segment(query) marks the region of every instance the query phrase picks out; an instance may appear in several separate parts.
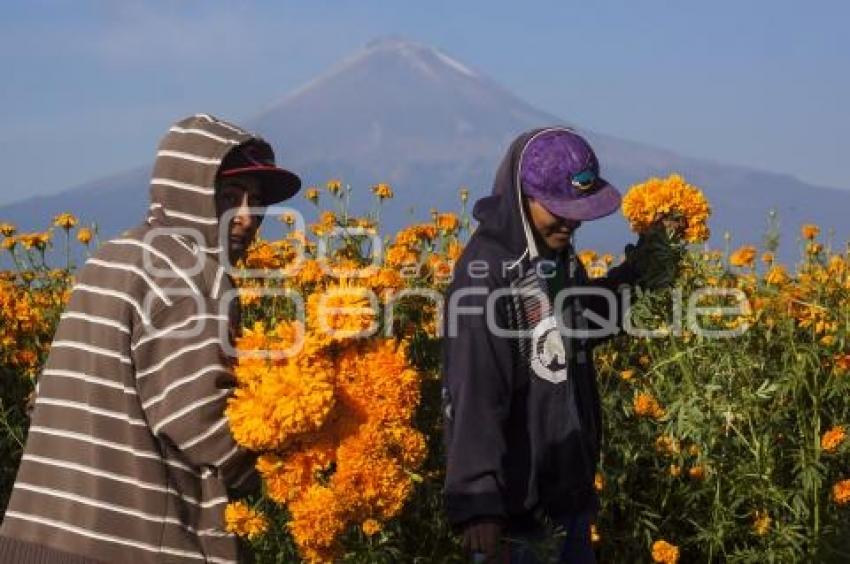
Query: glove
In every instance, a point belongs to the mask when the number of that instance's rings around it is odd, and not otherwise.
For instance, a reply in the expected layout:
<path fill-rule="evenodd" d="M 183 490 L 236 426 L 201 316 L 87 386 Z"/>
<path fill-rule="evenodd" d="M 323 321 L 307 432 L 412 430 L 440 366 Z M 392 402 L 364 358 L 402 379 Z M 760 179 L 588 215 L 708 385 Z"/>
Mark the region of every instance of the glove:
<path fill-rule="evenodd" d="M 626 260 L 630 261 L 638 276 L 638 284 L 647 289 L 659 289 L 669 287 L 674 283 L 678 273 L 678 267 L 685 251 L 684 246 L 676 240 L 664 226 L 659 224 L 640 236 L 636 245 L 627 245 Z"/>

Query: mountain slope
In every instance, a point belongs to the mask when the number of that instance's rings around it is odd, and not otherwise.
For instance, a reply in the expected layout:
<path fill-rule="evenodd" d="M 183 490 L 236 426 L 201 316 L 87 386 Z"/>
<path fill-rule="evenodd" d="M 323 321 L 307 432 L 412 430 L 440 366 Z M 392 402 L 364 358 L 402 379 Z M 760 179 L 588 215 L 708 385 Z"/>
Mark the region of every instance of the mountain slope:
<path fill-rule="evenodd" d="M 409 222 L 411 206 L 417 219 L 427 218 L 429 208 L 457 209 L 457 188 L 468 185 L 474 198 L 488 193 L 496 165 L 513 137 L 529 128 L 566 122 L 532 107 L 486 77 L 433 48 L 396 38 L 375 41 L 311 82 L 259 112 L 247 125 L 264 135 L 276 149 L 278 161 L 300 173 L 307 184 L 319 184 L 335 176 L 353 185 L 356 207 L 362 211 L 372 205 L 368 187 L 380 181 L 392 184 L 396 194 L 383 214 L 390 229 Z M 585 131 L 598 151 L 605 177 L 624 188 L 651 175 L 678 171 L 705 190 L 715 210 L 712 225 L 717 244 L 726 230 L 733 232 L 733 244 L 760 241 L 769 208 L 775 207 L 784 226 L 783 257 L 795 258 L 796 227 L 802 222 L 812 221 L 836 229 L 839 240 L 845 240 L 850 233 L 843 216 L 850 207 L 850 191 L 810 186 L 792 177 L 686 157 L 642 144 Z M 100 223 L 103 234 L 110 236 L 139 221 L 147 206 L 147 166 L 84 185 L 53 196 L 35 198 L 0 208 L 0 219 L 8 219 L 29 230 L 45 226 L 53 214 L 67 210 Z M 630 236 L 621 216 L 613 216 L 582 228 L 579 245 L 617 251 Z M 311 213 L 313 209 L 298 197 L 292 205 Z"/>

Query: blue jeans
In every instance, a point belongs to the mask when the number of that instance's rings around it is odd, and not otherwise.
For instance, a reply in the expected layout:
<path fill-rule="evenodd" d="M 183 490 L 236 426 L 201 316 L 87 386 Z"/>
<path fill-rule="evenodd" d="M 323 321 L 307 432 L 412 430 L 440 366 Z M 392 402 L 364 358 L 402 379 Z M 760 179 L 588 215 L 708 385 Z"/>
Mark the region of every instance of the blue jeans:
<path fill-rule="evenodd" d="M 565 516 L 557 521 L 558 530 L 562 530 L 566 535 L 558 551 L 557 564 L 595 564 L 596 560 L 591 541 L 590 528 L 595 512 L 588 512 Z M 530 545 L 529 541 L 542 540 L 542 538 L 534 538 L 530 539 L 510 539 L 508 543 L 509 559 L 509 564 L 543 564 Z"/>

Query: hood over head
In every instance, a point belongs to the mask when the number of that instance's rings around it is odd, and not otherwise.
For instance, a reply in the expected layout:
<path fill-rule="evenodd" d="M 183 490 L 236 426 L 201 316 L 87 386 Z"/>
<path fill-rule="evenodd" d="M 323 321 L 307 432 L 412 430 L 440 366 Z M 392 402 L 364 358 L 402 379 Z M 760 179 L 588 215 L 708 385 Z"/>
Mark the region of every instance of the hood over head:
<path fill-rule="evenodd" d="M 248 146 L 273 162 L 274 154 L 270 145 L 261 138 L 235 125 L 206 114 L 197 114 L 178 121 L 172 126 L 159 145 L 150 184 L 151 202 L 147 221 L 151 226 L 175 228 L 176 234 L 188 236 L 188 241 L 200 244 L 199 250 L 217 256 L 224 250 L 219 238 L 219 222 L 215 201 L 215 183 L 223 161 L 234 149 Z M 292 174 L 293 192 L 299 188 L 301 182 Z"/>
<path fill-rule="evenodd" d="M 535 259 L 540 255 L 531 225 L 523 204 L 520 175 L 522 161 L 527 147 L 532 140 L 547 132 L 567 130 L 572 131 L 567 127 L 552 127 L 529 130 L 518 136 L 511 144 L 496 173 L 492 195 L 478 200 L 473 209 L 473 215 L 479 222 L 476 233 L 500 242 L 519 257 L 527 252 L 530 259 Z"/>

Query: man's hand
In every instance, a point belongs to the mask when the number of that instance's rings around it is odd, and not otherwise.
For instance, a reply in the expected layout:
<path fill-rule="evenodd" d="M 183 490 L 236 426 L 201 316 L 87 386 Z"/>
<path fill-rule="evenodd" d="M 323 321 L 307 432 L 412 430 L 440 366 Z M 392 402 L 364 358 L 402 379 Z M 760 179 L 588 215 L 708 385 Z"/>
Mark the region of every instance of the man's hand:
<path fill-rule="evenodd" d="M 480 553 L 485 555 L 485 562 L 499 562 L 496 557 L 499 555 L 500 551 L 502 532 L 503 527 L 501 521 L 488 519 L 474 522 L 468 525 L 465 529 L 463 535 L 463 545 L 465 550 L 471 554 Z"/>
<path fill-rule="evenodd" d="M 636 245 L 630 244 L 626 246 L 626 261 L 630 263 L 638 276 L 638 284 L 644 288 L 653 290 L 666 288 L 673 285 L 677 277 L 679 266 L 685 252 L 684 244 L 675 237 L 663 222 L 657 222 L 648 232 L 641 234 Z"/>

